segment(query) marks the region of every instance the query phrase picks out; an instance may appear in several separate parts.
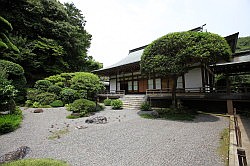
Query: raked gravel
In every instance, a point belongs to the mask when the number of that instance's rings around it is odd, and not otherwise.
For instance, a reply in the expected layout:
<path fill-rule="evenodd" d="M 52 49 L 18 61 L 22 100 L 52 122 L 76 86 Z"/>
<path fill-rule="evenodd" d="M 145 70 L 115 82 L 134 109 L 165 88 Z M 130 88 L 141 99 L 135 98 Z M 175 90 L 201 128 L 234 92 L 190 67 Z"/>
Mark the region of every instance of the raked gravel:
<path fill-rule="evenodd" d="M 87 118 L 73 119 L 65 119 L 70 113 L 63 108 L 45 108 L 43 113 L 32 113 L 33 108 L 23 109 L 24 119 L 20 128 L 11 133 L 0 136 L 0 156 L 8 152 L 16 150 L 19 146 L 27 146 L 31 148 L 31 152 L 25 158 L 52 158 L 66 161 L 73 166 L 95 165 L 106 166 L 118 166 L 122 165 L 137 166 L 145 165 L 166 166 L 223 166 L 224 164 L 217 151 L 219 145 L 220 133 L 224 128 L 228 127 L 229 120 L 225 117 L 221 117 L 210 115 L 199 115 L 193 122 L 179 121 L 143 119 L 138 115 L 138 111 L 132 110 L 120 110 L 116 111 L 112 110 L 108 106 L 105 110 L 95 114 L 94 116 L 105 116 L 109 119 L 107 124 L 85 124 Z M 59 139 L 48 139 L 52 132 L 66 128 L 68 124 L 69 133 L 63 134 Z M 82 129 L 76 129 L 77 126 L 83 126 L 88 128 Z"/>

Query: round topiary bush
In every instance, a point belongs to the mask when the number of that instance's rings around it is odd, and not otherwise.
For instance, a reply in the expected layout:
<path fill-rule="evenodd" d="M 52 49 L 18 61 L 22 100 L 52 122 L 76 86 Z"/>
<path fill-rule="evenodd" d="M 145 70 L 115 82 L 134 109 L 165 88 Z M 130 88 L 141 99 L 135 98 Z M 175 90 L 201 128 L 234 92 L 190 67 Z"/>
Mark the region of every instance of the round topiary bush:
<path fill-rule="evenodd" d="M 69 88 L 63 88 L 61 92 L 60 93 L 60 98 L 63 102 L 69 104 L 67 103 L 72 103 L 74 100 L 78 98 L 77 93 L 77 91 Z"/>
<path fill-rule="evenodd" d="M 44 91 L 48 91 L 47 90 L 52 84 L 50 81 L 46 80 L 40 80 L 36 81 L 36 82 L 34 86 L 36 89 L 46 92 Z"/>
<path fill-rule="evenodd" d="M 143 102 L 140 107 L 140 110 L 145 111 L 151 111 L 151 107 L 149 103 L 147 102 Z"/>
<path fill-rule="evenodd" d="M 83 115 L 85 115 L 90 112 L 94 112 L 96 107 L 96 106 L 95 102 L 85 99 L 78 99 L 76 100 L 72 103 L 67 106 L 67 110 L 70 111 L 72 111 L 74 113 L 83 113 Z"/>
<path fill-rule="evenodd" d="M 111 104 L 112 100 L 107 98 L 107 99 L 104 100 L 104 105 L 107 106 L 111 106 Z"/>
<path fill-rule="evenodd" d="M 121 109 L 123 105 L 123 102 L 119 99 L 115 99 L 117 100 L 112 100 L 111 104 L 112 108 L 113 109 L 118 110 L 116 109 Z"/>
<path fill-rule="evenodd" d="M 57 95 L 60 95 L 60 93 L 62 89 L 60 86 L 56 85 L 53 85 L 49 86 L 49 87 L 47 91 L 51 93 L 53 93 Z"/>
<path fill-rule="evenodd" d="M 64 105 L 64 103 L 60 100 L 57 100 L 53 101 L 50 105 L 50 106 L 55 107 L 63 107 Z"/>

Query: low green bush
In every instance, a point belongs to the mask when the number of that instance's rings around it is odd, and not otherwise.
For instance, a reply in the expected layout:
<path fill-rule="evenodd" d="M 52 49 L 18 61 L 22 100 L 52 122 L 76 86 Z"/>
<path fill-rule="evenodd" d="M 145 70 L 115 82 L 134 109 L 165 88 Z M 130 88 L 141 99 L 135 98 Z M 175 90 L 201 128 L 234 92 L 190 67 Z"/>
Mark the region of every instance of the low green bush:
<path fill-rule="evenodd" d="M 60 100 L 57 100 L 53 101 L 50 105 L 50 106 L 55 107 L 63 107 L 64 105 L 64 103 Z"/>
<path fill-rule="evenodd" d="M 41 91 L 42 91 L 46 92 L 47 90 L 52 84 L 50 81 L 46 80 L 40 80 L 36 81 L 36 82 L 34 86 L 35 88 Z"/>
<path fill-rule="evenodd" d="M 23 160 L 19 160 L 8 163 L 3 164 L 2 166 L 69 166 L 66 162 L 58 160 L 50 159 L 21 159 Z"/>
<path fill-rule="evenodd" d="M 151 111 L 151 107 L 149 103 L 147 102 L 143 102 L 140 107 L 140 110 L 145 111 Z"/>
<path fill-rule="evenodd" d="M 57 97 L 54 93 L 44 92 L 45 93 L 41 93 L 36 96 L 36 101 L 40 103 L 42 105 L 49 105 L 49 104 L 57 99 Z"/>
<path fill-rule="evenodd" d="M 18 128 L 22 120 L 22 111 L 18 108 L 16 108 L 14 113 L 10 114 L 2 115 L 0 115 L 0 134 L 3 134 L 13 131 Z"/>
<path fill-rule="evenodd" d="M 72 103 L 74 100 L 78 98 L 77 93 L 77 91 L 69 88 L 63 88 L 61 92 L 60 93 L 60 97 L 63 102 L 69 104 L 67 103 Z"/>
<path fill-rule="evenodd" d="M 80 99 L 76 100 L 72 103 L 67 106 L 67 110 L 70 111 L 72 111 L 74 113 L 83 113 L 83 115 L 85 115 L 90 112 L 94 112 L 96 107 L 95 102 L 85 99 Z"/>
<path fill-rule="evenodd" d="M 60 93 L 62 89 L 60 86 L 56 85 L 52 85 L 48 87 L 50 88 L 47 89 L 48 92 L 53 93 L 57 95 L 60 95 Z"/>
<path fill-rule="evenodd" d="M 111 106 L 111 104 L 112 100 L 107 98 L 107 99 L 104 100 L 104 105 L 107 106 Z"/>
<path fill-rule="evenodd" d="M 123 105 L 123 102 L 119 99 L 115 99 L 117 100 L 112 100 L 111 105 L 113 110 L 114 108 L 116 110 L 117 109 L 121 109 Z"/>

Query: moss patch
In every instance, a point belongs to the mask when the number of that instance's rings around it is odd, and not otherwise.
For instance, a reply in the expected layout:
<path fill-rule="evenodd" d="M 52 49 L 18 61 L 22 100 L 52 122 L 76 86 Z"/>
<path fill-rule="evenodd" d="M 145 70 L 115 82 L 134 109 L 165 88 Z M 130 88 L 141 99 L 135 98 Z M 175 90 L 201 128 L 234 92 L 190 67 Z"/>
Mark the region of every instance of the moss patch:
<path fill-rule="evenodd" d="M 1 165 L 3 166 L 69 166 L 66 162 L 58 160 L 50 159 L 25 159 L 23 160 L 19 160 L 12 162 Z"/>
<path fill-rule="evenodd" d="M 226 128 L 220 133 L 220 146 L 218 147 L 218 151 L 222 158 L 226 166 L 228 166 L 228 161 L 229 147 L 230 139 L 229 130 L 230 129 Z"/>

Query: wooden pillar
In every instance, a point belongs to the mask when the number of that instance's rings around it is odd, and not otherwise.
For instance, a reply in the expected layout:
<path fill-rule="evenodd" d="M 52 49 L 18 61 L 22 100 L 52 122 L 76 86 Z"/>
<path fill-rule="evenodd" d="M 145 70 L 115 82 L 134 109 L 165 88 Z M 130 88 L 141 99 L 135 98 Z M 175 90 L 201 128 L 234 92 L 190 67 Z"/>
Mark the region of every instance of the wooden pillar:
<path fill-rule="evenodd" d="M 203 65 L 201 65 L 201 69 L 202 83 L 202 88 L 204 92 L 205 88 L 204 90 L 205 87 L 205 83 L 204 74 L 204 69 Z"/>
<path fill-rule="evenodd" d="M 117 90 L 118 87 L 117 82 L 118 76 L 117 78 L 118 73 L 116 73 L 116 92 L 118 89 Z"/>
<path fill-rule="evenodd" d="M 227 110 L 229 115 L 233 115 L 233 101 L 231 100 L 227 100 Z"/>
<path fill-rule="evenodd" d="M 134 94 L 134 84 L 133 71 L 132 74 L 132 91 Z"/>

